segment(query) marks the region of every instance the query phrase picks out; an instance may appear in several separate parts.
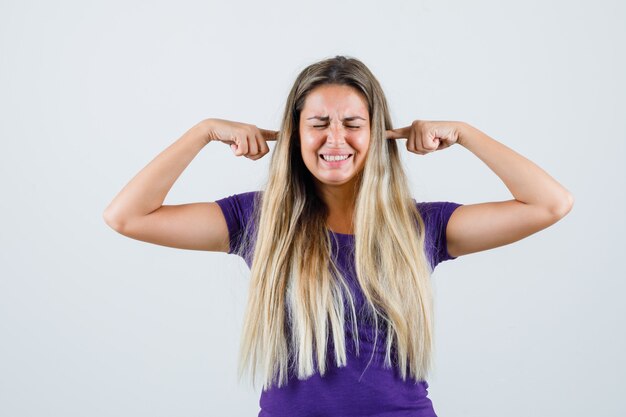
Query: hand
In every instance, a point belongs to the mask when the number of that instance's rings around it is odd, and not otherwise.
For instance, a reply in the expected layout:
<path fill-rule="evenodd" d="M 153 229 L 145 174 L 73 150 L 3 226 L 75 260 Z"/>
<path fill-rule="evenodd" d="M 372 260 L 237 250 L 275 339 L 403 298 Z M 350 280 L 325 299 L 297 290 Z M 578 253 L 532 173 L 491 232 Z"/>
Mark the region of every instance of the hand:
<path fill-rule="evenodd" d="M 407 151 L 423 155 L 446 148 L 456 143 L 459 137 L 459 133 L 456 122 L 415 120 L 410 126 L 386 131 L 387 135 L 387 139 L 396 139 L 407 138 Z"/>
<path fill-rule="evenodd" d="M 212 118 L 206 120 L 209 132 L 208 135 L 208 142 L 215 140 L 229 144 L 235 156 L 244 156 L 252 160 L 256 160 L 262 157 L 270 151 L 266 141 L 271 140 L 276 140 L 278 132 L 259 128 L 254 125 L 232 121 Z"/>

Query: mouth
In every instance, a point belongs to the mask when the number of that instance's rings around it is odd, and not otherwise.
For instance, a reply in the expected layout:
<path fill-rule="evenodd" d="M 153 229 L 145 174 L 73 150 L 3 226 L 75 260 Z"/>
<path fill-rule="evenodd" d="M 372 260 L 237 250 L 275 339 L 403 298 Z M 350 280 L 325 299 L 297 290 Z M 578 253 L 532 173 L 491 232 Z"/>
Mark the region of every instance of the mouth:
<path fill-rule="evenodd" d="M 337 163 L 344 162 L 351 158 L 354 154 L 334 155 L 330 155 L 320 154 L 319 157 L 324 161 L 332 164 Z"/>

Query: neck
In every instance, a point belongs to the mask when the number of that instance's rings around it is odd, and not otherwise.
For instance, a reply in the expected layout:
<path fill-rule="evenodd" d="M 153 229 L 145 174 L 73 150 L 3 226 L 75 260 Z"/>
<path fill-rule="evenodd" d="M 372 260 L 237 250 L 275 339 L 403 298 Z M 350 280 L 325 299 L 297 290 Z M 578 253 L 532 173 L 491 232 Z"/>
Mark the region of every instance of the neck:
<path fill-rule="evenodd" d="M 332 185 L 317 183 L 316 187 L 320 197 L 324 202 L 328 208 L 329 212 L 327 220 L 328 227 L 335 232 L 349 234 L 353 234 L 352 222 L 357 193 L 354 181 L 349 183 L 340 185 Z"/>

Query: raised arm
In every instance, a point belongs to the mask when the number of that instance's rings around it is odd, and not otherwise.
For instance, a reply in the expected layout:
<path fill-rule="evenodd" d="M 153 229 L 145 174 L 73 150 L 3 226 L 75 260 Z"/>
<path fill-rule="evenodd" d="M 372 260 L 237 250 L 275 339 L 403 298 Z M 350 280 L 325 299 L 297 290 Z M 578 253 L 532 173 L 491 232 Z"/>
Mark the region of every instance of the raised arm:
<path fill-rule="evenodd" d="M 201 150 L 212 141 L 220 141 L 230 144 L 233 154 L 255 160 L 269 152 L 265 139 L 275 137 L 276 132 L 260 129 L 253 125 L 217 119 L 206 119 L 193 126 L 177 140 L 158 155 L 145 167 L 121 190 L 104 211 L 103 218 L 108 225 L 119 233 L 134 239 L 165 246 L 187 249 L 229 252 L 229 238 L 227 224 L 220 207 L 214 202 L 203 202 L 174 205 L 163 205 L 164 199 L 179 176 Z"/>
<path fill-rule="evenodd" d="M 541 168 L 531 161 L 467 123 L 458 122 L 457 127 L 459 136 L 457 142 L 484 162 L 503 182 L 515 199 L 510 200 L 464 205 L 454 211 L 448 223 L 446 233 L 449 254 L 458 256 L 494 248 L 515 242 L 550 226 L 565 216 L 572 208 L 574 199 L 572 194 Z"/>
<path fill-rule="evenodd" d="M 447 247 L 449 254 L 456 257 L 501 246 L 515 242 L 550 226 L 566 215 L 572 208 L 574 199 L 572 194 L 541 168 L 526 158 L 472 126 L 462 122 L 418 121 L 408 127 L 387 131 L 389 139 L 407 138 L 407 150 L 423 155 L 431 152 L 443 149 L 457 143 L 470 151 L 485 163 L 503 182 L 512 194 L 515 199 L 464 205 L 455 209 L 448 222 L 446 232 Z"/>

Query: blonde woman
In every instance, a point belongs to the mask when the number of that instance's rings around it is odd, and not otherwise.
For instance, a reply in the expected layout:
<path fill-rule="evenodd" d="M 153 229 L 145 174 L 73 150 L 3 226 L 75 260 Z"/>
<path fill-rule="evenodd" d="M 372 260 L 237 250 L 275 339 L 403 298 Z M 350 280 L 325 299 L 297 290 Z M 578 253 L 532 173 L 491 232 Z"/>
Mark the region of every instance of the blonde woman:
<path fill-rule="evenodd" d="M 537 165 L 465 122 L 416 120 L 408 127 L 393 129 L 385 96 L 376 78 L 360 60 L 339 56 L 311 64 L 298 75 L 287 99 L 283 120 L 278 131 L 262 129 L 250 124 L 212 118 L 199 122 L 140 171 L 107 207 L 103 218 L 120 234 L 139 240 L 177 248 L 227 252 L 243 257 L 252 272 L 241 340 L 239 376 L 251 369 L 253 382 L 260 372 L 263 385 L 259 416 L 436 416 L 426 388 L 433 341 L 433 303 L 430 276 L 437 263 L 515 242 L 554 224 L 572 209 L 573 195 Z M 399 139 L 405 139 L 407 151 L 422 155 L 458 144 L 477 156 L 502 180 L 513 196 L 510 200 L 465 205 L 449 201 L 417 202 L 412 198 L 399 155 Z M 230 145 L 234 155 L 257 160 L 269 152 L 267 141 L 275 141 L 267 183 L 262 190 L 233 194 L 213 202 L 166 206 L 162 204 L 176 179 L 202 149 L 215 141 Z"/>

